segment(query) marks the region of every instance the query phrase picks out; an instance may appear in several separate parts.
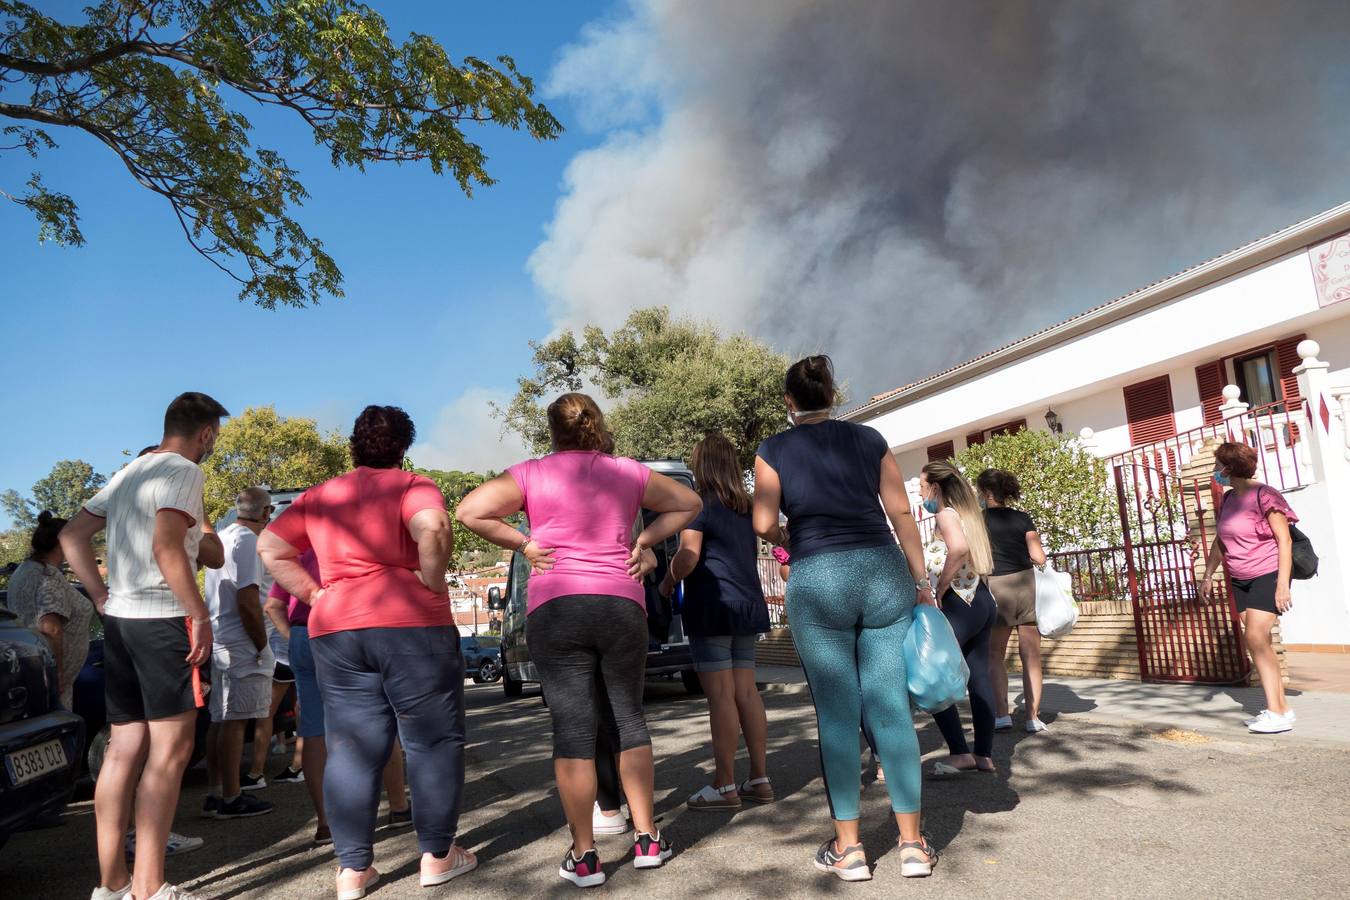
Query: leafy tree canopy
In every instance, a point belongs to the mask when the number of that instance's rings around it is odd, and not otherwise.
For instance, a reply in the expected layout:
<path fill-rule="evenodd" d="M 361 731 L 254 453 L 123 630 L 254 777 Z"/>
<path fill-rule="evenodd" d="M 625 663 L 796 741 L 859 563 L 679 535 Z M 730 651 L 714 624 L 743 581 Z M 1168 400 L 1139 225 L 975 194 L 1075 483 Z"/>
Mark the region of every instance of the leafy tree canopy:
<path fill-rule="evenodd" d="M 759 443 L 784 427 L 783 380 L 788 358 L 744 334 L 724 335 L 710 322 L 672 317 L 667 307 L 635 310 L 621 327 L 608 334 L 596 326 L 585 327 L 580 338 L 570 330 L 546 342 L 533 342 L 535 375 L 518 380 L 518 392 L 508 406 L 496 409 L 497 415 L 539 454 L 551 447 L 546 418 L 546 406 L 558 394 L 595 387 L 606 401 L 606 417 L 620 453 L 641 458 L 670 457 L 687 458 L 695 444 L 711 431 L 721 431 L 737 445 L 743 466 L 750 469 Z"/>
<path fill-rule="evenodd" d="M 50 472 L 32 486 L 31 498 L 26 498 L 11 488 L 0 495 L 0 505 L 11 520 L 15 529 L 25 535 L 36 525 L 37 516 L 44 510 L 49 510 L 57 516 L 68 519 L 74 516 L 83 506 L 106 482 L 106 478 L 95 471 L 90 464 L 81 460 L 62 460 L 54 465 Z"/>
<path fill-rule="evenodd" d="M 121 161 L 134 181 L 167 200 L 191 246 L 241 285 L 240 297 L 267 308 L 314 303 L 324 294 L 342 296 L 342 276 L 336 263 L 289 213 L 308 196 L 297 174 L 275 150 L 253 146 L 249 121 L 226 97 L 294 112 L 330 154 L 333 165 L 360 168 L 371 162 L 427 162 L 435 174 L 449 173 L 467 195 L 475 185 L 491 185 L 484 150 L 464 133 L 470 123 L 492 123 L 545 140 L 557 137 L 562 126 L 546 107 L 533 101 L 534 84 L 506 55 L 491 63 L 469 56 L 457 65 L 433 38 L 414 33 L 401 45 L 391 40 L 385 21 L 367 5 L 351 0 L 103 0 L 86 8 L 79 23 L 66 24 L 24 2 L 0 0 L 0 117 L 19 123 L 0 128 L 0 150 L 25 152 L 34 159 L 57 145 L 49 128 L 78 129 L 98 140 Z M 40 239 L 77 246 L 84 242 L 75 200 L 49 187 L 37 171 L 22 190 L 0 193 L 37 217 Z"/>
<path fill-rule="evenodd" d="M 429 478 L 437 484 L 443 495 L 452 520 L 455 557 L 451 564 L 459 571 L 468 571 L 494 564 L 500 559 L 500 550 L 494 545 L 459 524 L 454 518 L 455 512 L 461 500 L 471 491 L 494 476 L 493 473 L 483 474 L 468 472 L 418 468 L 413 464 L 411 471 Z"/>
<path fill-rule="evenodd" d="M 994 436 L 984 443 L 969 447 L 957 454 L 956 463 L 972 483 L 985 468 L 997 468 L 1012 472 L 1020 482 L 1023 497 L 1013 504 L 1033 517 L 1048 552 L 1115 546 L 1121 541 L 1117 500 L 1111 488 L 1105 461 L 1083 448 L 1080 442 L 1043 431 L 1025 430 L 1013 434 Z"/>
<path fill-rule="evenodd" d="M 338 433 L 322 435 L 313 419 L 299 417 L 283 418 L 270 406 L 249 408 L 226 421 L 222 427 L 212 456 L 203 463 L 205 474 L 205 503 L 208 520 L 215 521 L 234 505 L 238 492 L 246 487 L 264 485 L 274 489 L 310 487 L 352 468 L 348 440 Z"/>

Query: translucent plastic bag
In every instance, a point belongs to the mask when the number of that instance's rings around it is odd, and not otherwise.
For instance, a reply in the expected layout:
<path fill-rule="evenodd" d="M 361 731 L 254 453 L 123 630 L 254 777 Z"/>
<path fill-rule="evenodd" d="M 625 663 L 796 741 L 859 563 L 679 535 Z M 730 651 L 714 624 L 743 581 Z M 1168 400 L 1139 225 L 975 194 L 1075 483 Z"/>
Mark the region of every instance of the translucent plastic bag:
<path fill-rule="evenodd" d="M 970 672 L 949 622 L 940 610 L 930 605 L 915 606 L 913 624 L 904 642 L 904 655 L 907 672 L 908 687 L 913 705 L 922 710 L 932 713 L 940 712 L 966 696 Z"/>
<path fill-rule="evenodd" d="M 1038 629 L 1043 637 L 1060 638 L 1070 633 L 1078 620 L 1079 612 L 1077 604 L 1073 597 L 1070 574 L 1057 572 L 1048 564 L 1042 569 L 1035 569 L 1036 595 L 1035 609 Z"/>

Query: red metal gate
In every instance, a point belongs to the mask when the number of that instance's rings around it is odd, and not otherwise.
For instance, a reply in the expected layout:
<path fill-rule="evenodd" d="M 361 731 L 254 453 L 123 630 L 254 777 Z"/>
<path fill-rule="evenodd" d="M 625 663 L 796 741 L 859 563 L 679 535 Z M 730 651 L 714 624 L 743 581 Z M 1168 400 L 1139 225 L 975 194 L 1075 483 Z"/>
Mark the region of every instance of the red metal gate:
<path fill-rule="evenodd" d="M 1196 571 L 1213 539 L 1213 529 L 1207 524 L 1204 510 L 1217 508 L 1218 494 L 1209 478 L 1187 478 L 1148 465 L 1125 463 L 1114 468 L 1124 544 L 1127 582 L 1135 621 L 1141 677 L 1145 681 L 1156 681 L 1228 684 L 1246 681 L 1251 667 L 1242 642 L 1239 618 L 1226 575 L 1207 600 L 1199 595 L 1196 583 Z"/>

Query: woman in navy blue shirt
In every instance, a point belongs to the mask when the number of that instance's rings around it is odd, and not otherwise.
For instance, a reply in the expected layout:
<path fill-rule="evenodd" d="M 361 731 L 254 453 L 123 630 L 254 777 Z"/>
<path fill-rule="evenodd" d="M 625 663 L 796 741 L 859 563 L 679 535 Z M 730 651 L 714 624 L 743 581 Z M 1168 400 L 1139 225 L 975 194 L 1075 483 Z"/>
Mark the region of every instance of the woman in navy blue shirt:
<path fill-rule="evenodd" d="M 775 544 L 788 542 L 779 525 L 780 512 L 787 515 L 792 569 L 786 590 L 786 611 L 816 708 L 822 768 L 835 836 L 816 851 L 815 868 L 852 882 L 872 878 L 859 836 L 860 782 L 858 755 L 860 727 L 865 720 L 888 776 L 886 784 L 900 835 L 901 876 L 918 877 L 930 874 L 937 855 L 920 832 L 920 789 L 919 748 L 911 718 L 903 645 L 910 628 L 915 602 L 934 604 L 917 528 L 910 510 L 901 471 L 884 437 L 872 428 L 830 418 L 836 395 L 830 358 L 816 355 L 793 364 L 785 378 L 785 398 L 794 427 L 765 441 L 757 452 L 752 520 L 758 535 Z"/>
<path fill-rule="evenodd" d="M 695 667 L 708 700 L 716 769 L 712 785 L 704 787 L 687 801 L 691 809 L 739 809 L 744 801 L 768 804 L 775 796 L 766 769 L 767 719 L 755 678 L 755 646 L 758 634 L 769 630 L 770 624 L 757 567 L 758 547 L 750 516 L 751 502 L 734 445 L 724 436 L 715 432 L 695 446 L 690 464 L 704 505 L 701 514 L 681 532 L 681 546 L 660 589 L 668 598 L 676 581 L 684 580 L 682 620 L 690 641 Z M 739 785 L 735 780 L 734 765 L 741 732 L 744 736 L 750 761 L 749 779 Z"/>

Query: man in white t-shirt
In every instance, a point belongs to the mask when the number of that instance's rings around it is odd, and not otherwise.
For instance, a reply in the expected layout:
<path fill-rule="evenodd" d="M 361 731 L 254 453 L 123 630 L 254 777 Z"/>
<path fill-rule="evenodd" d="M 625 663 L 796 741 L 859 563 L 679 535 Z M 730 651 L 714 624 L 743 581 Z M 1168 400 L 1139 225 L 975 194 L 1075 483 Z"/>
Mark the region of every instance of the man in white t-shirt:
<path fill-rule="evenodd" d="M 105 619 L 105 698 L 112 735 L 96 787 L 95 808 L 101 883 L 91 900 L 117 900 L 130 894 L 139 900 L 192 899 L 164 881 L 165 850 L 185 768 L 193 748 L 197 708 L 203 704 L 197 670 L 211 655 L 212 632 L 207 608 L 198 590 L 194 565 L 202 538 L 204 475 L 199 464 L 212 452 L 226 409 L 206 394 L 191 392 L 178 396 L 166 410 L 163 439 L 156 451 L 143 455 L 115 474 L 62 531 L 61 542 L 70 566 Z M 138 842 L 133 876 L 128 874 L 123 844 L 134 801 Z M 109 586 L 103 584 L 93 550 L 93 536 L 106 528 Z"/>
<path fill-rule="evenodd" d="M 263 570 L 257 551 L 257 535 L 267 523 L 272 501 L 267 491 L 255 486 L 239 492 L 236 501 L 237 520 L 220 531 L 225 560 L 221 569 L 208 571 L 206 578 L 207 602 L 211 616 L 214 639 L 211 682 L 211 724 L 207 744 L 208 790 L 201 816 L 225 819 L 252 817 L 272 812 L 273 804 L 241 793 L 240 766 L 247 721 L 268 715 L 271 705 L 274 658 L 263 623 L 261 589 Z"/>

